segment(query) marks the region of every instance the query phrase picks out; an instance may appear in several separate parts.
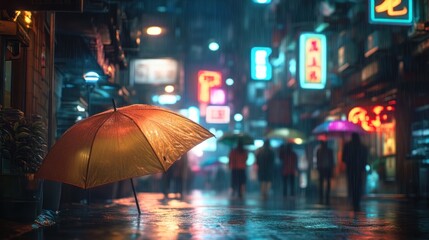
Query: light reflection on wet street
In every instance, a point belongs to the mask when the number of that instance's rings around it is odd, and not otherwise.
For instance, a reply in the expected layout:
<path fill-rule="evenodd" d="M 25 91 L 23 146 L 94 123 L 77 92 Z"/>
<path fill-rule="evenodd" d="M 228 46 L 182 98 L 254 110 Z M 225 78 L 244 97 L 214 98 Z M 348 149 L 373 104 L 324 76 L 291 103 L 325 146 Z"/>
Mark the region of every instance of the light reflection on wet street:
<path fill-rule="evenodd" d="M 15 225 L 21 228 L 21 234 L 14 234 L 21 239 L 227 239 L 370 239 L 429 239 L 429 212 L 426 202 L 412 203 L 399 199 L 366 199 L 362 205 L 362 211 L 356 213 L 351 211 L 344 198 L 334 198 L 330 206 L 319 205 L 302 197 L 284 200 L 277 198 L 262 202 L 257 195 L 249 195 L 243 200 L 231 200 L 225 195 L 217 195 L 210 193 L 195 192 L 183 200 L 174 199 L 164 200 L 162 194 L 150 193 L 139 193 L 139 198 L 142 215 L 138 216 L 136 206 L 133 198 L 119 199 L 110 204 L 73 205 L 61 212 L 59 222 L 54 226 L 42 229 L 30 230 L 22 225 Z M 12 235 L 6 235 L 2 229 L 0 236 L 8 237 Z M 19 233 L 19 229 L 15 229 L 15 233 Z"/>

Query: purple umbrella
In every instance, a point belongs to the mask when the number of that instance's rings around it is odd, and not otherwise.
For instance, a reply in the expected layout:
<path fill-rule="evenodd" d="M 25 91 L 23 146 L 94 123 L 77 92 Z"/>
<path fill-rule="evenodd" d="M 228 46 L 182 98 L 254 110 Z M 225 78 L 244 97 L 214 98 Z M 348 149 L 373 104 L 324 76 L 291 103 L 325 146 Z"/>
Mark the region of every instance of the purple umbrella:
<path fill-rule="evenodd" d="M 352 133 L 354 132 L 360 134 L 364 134 L 365 130 L 360 126 L 351 122 L 344 120 L 335 120 L 333 121 L 327 121 L 322 123 L 315 128 L 312 132 L 312 133 L 317 135 L 324 134 L 330 135 L 334 134 L 340 134 L 340 135 L 348 133 Z"/>

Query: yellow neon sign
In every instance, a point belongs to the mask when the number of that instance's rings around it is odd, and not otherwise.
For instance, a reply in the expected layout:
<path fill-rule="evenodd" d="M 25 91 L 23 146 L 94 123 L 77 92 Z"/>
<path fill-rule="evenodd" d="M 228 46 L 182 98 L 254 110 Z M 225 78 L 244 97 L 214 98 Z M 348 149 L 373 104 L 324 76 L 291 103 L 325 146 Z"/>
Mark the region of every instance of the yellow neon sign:
<path fill-rule="evenodd" d="M 216 71 L 207 71 L 203 70 L 198 72 L 198 99 L 200 103 L 209 103 L 210 99 L 210 89 L 216 87 L 220 87 L 222 83 L 221 81 L 222 79 L 221 73 Z"/>
<path fill-rule="evenodd" d="M 377 13 L 388 12 L 386 13 L 390 16 L 402 16 L 407 14 L 408 10 L 405 6 L 400 10 L 395 10 L 396 7 L 402 3 L 402 0 L 384 0 L 381 4 L 376 6 L 375 9 Z"/>

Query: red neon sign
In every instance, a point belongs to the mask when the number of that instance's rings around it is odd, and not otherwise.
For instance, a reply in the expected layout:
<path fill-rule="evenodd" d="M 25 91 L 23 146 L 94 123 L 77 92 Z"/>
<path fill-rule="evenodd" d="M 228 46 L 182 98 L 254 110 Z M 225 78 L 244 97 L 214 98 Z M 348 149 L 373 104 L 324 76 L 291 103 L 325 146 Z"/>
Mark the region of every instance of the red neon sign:
<path fill-rule="evenodd" d="M 209 103 L 210 101 L 210 92 L 211 88 L 218 87 L 222 86 L 222 76 L 220 72 L 214 71 L 207 71 L 203 70 L 198 72 L 198 101 L 201 103 Z"/>
<path fill-rule="evenodd" d="M 391 122 L 393 118 L 394 106 L 385 106 L 378 105 L 367 108 L 361 107 L 355 107 L 349 111 L 348 120 L 356 124 L 359 124 L 365 131 L 372 132 L 376 131 L 380 128 L 383 123 Z"/>

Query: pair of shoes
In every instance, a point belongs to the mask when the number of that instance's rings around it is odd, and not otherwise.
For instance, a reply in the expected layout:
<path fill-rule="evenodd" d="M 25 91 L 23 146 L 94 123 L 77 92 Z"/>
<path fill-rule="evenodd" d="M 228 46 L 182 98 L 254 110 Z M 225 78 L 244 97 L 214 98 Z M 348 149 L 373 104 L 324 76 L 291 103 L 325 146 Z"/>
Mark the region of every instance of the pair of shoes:
<path fill-rule="evenodd" d="M 34 221 L 33 228 L 44 227 L 51 226 L 55 224 L 59 212 L 57 211 L 42 209 L 42 210 L 41 214 L 38 215 Z"/>

